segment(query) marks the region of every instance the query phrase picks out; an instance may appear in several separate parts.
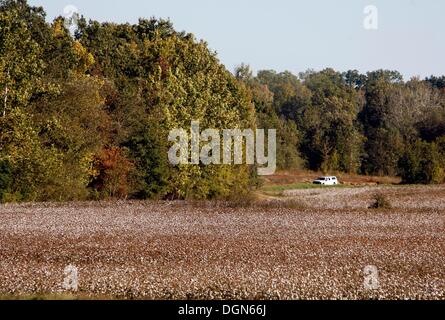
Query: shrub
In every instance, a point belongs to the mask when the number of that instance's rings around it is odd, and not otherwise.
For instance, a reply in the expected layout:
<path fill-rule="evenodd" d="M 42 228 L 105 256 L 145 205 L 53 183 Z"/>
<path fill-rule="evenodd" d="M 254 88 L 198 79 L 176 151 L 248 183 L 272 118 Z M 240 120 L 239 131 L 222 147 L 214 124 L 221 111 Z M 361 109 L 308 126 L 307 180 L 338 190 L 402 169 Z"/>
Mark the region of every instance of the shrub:
<path fill-rule="evenodd" d="M 376 193 L 373 197 L 374 202 L 373 203 L 369 208 L 372 209 L 391 209 L 392 207 L 392 206 L 390 202 L 384 194 L 380 193 Z"/>

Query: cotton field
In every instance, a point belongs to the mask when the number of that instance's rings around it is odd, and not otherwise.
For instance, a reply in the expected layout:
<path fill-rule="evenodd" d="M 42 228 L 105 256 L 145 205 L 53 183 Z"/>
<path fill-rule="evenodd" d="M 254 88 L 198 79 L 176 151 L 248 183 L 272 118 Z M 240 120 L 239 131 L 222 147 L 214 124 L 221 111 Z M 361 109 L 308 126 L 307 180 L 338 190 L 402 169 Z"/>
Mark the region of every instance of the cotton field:
<path fill-rule="evenodd" d="M 71 294 L 91 298 L 146 299 L 445 299 L 445 186 L 424 186 L 420 187 L 376 187 L 319 189 L 288 191 L 271 206 L 260 204 L 239 207 L 220 202 L 191 203 L 177 202 L 116 202 L 4 205 L 0 206 L 0 297 L 10 297 Z M 374 192 L 383 193 L 393 205 L 391 210 L 369 209 Z M 288 200 L 298 201 L 299 206 L 286 206 Z"/>

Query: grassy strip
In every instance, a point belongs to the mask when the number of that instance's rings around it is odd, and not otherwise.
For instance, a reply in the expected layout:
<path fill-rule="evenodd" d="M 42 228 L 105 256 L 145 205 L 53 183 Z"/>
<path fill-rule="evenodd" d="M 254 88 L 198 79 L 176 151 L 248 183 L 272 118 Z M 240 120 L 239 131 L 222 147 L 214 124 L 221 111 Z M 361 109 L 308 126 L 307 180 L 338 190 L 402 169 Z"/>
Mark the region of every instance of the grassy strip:
<path fill-rule="evenodd" d="M 351 188 L 354 186 L 339 184 L 341 185 L 330 186 L 318 185 L 310 183 L 294 183 L 296 184 L 280 185 L 268 185 L 261 188 L 261 191 L 268 193 L 282 193 L 283 191 L 292 190 L 316 189 L 337 188 Z"/>

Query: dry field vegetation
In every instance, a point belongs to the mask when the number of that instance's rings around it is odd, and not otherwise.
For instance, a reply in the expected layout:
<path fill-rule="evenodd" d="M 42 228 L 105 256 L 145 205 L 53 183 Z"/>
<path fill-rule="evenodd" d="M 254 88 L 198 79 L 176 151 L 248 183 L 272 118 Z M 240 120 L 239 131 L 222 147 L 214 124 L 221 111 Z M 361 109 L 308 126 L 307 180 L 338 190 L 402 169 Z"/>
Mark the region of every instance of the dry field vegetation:
<path fill-rule="evenodd" d="M 4 205 L 0 207 L 0 298 L 30 297 L 67 297 L 62 287 L 65 266 L 72 264 L 78 268 L 79 292 L 68 297 L 95 298 L 152 299 L 445 299 L 445 186 L 366 186 L 362 187 L 288 190 L 275 199 L 244 203 L 206 202 L 114 202 Z M 380 290 L 366 290 L 364 286 L 364 268 L 369 265 L 378 266 Z M 391 203 L 392 209 L 369 209 L 377 191 Z"/>

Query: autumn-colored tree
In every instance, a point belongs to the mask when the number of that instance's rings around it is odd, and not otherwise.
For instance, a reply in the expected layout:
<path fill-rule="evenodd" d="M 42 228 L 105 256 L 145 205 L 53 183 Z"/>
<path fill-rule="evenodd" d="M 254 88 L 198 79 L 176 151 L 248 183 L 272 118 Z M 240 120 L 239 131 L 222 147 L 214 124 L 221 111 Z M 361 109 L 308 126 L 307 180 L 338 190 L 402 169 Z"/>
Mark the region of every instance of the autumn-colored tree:
<path fill-rule="evenodd" d="M 104 149 L 99 154 L 94 157 L 92 172 L 93 179 L 90 185 L 97 193 L 97 197 L 102 198 L 127 198 L 130 191 L 130 186 L 128 185 L 129 177 L 133 168 L 133 164 L 126 158 L 122 150 L 116 147 L 114 148 Z"/>

